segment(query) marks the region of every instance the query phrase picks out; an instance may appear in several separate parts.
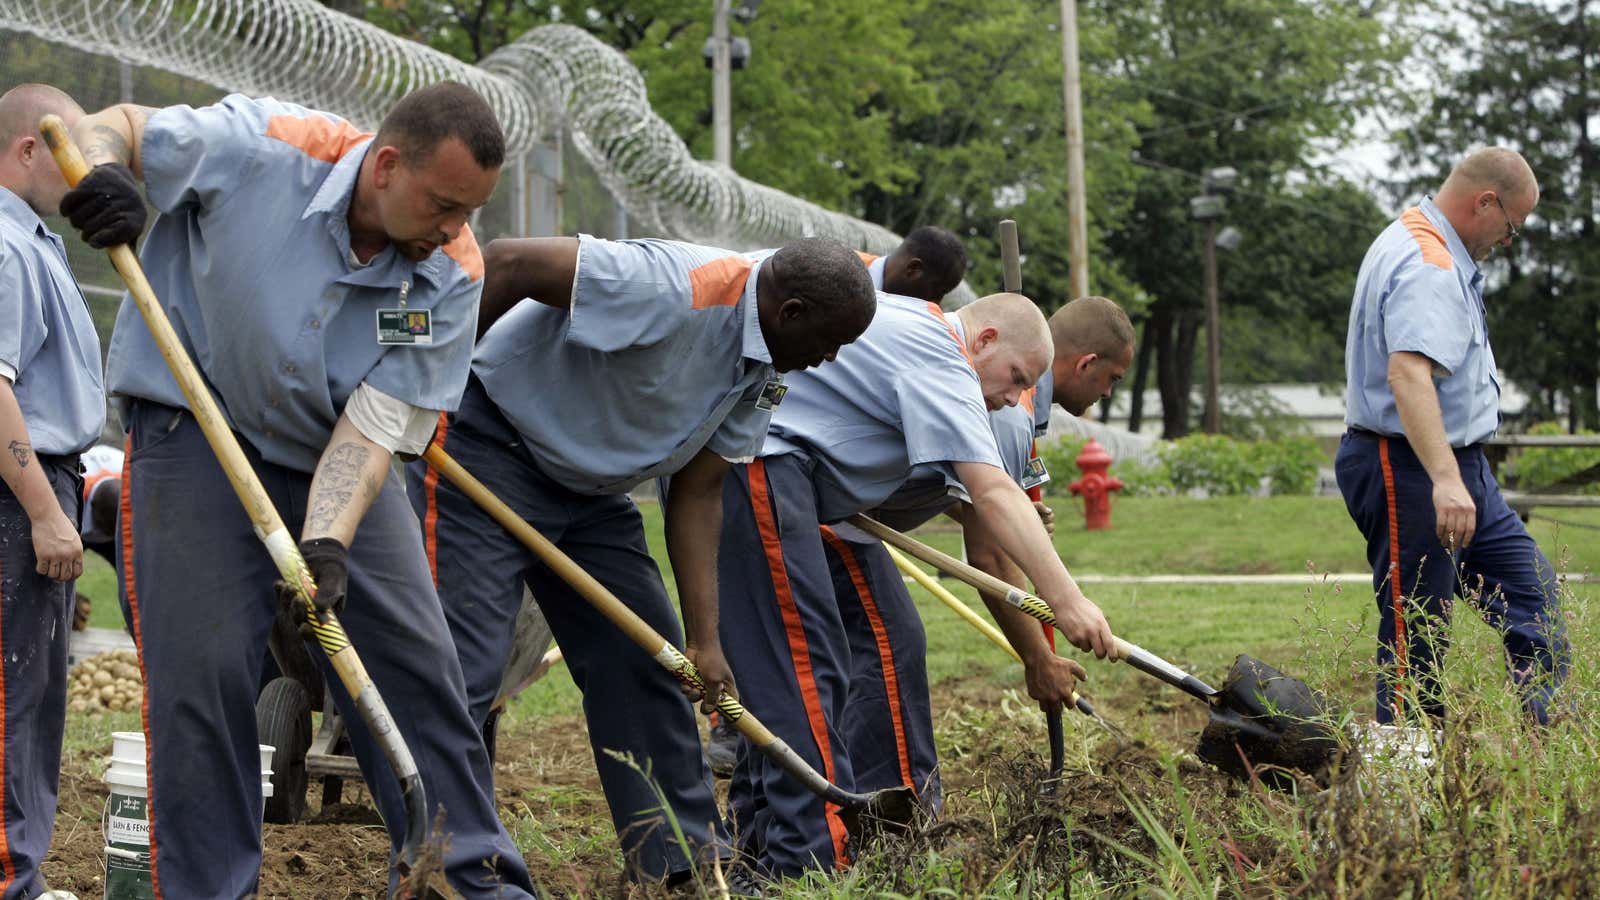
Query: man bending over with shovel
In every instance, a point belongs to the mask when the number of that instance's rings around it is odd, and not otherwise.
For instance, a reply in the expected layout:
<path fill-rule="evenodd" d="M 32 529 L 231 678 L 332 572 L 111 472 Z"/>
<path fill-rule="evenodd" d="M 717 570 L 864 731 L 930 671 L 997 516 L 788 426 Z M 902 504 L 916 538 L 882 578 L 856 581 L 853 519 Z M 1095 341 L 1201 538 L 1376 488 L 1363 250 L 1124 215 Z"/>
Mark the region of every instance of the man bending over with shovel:
<path fill-rule="evenodd" d="M 852 638 L 850 688 L 843 722 L 859 792 L 903 784 L 914 789 L 926 808 L 937 810 L 939 798 L 922 622 L 900 572 L 880 540 L 845 522 L 823 527 L 824 546 L 843 621 Z M 1033 451 L 1037 422 L 1049 423 L 1048 398 L 1052 396 L 1076 416 L 1109 394 L 1131 362 L 1134 335 L 1131 323 L 1118 305 L 1104 297 L 1086 297 L 1070 302 L 1049 319 L 1055 358 L 1033 389 L 1022 393 L 1018 403 L 988 414 L 1005 472 L 1026 491 L 1048 478 Z M 948 462 L 921 464 L 892 496 L 868 515 L 904 533 L 945 512 L 962 523 L 968 559 L 974 566 L 1011 584 L 1025 584 L 1023 574 L 972 509 L 970 494 Z M 1051 708 L 1070 703 L 1078 664 L 1058 656 L 1038 622 L 997 597 L 982 597 L 1023 662 L 1028 695 Z"/>
<path fill-rule="evenodd" d="M 1075 644 L 1105 657 L 1113 640 L 1101 610 L 1083 595 L 1058 559 L 1033 504 L 1002 468 L 987 412 L 1017 403 L 1052 362 L 1052 346 L 1045 318 L 1025 296 L 996 294 L 965 307 L 949 319 L 933 304 L 880 293 L 877 316 L 868 331 L 828 367 L 794 376 L 786 403 L 776 412 L 760 459 L 735 468 L 726 481 L 719 577 L 729 658 L 751 708 L 775 733 L 834 783 L 852 791 L 855 777 L 843 723 L 852 644 L 835 595 L 819 526 L 877 506 L 891 495 L 920 463 L 947 462 L 972 496 L 975 512 L 1033 580 Z M 751 756 L 735 778 L 754 802 L 734 812 L 740 840 L 767 873 L 783 877 L 847 864 L 846 823 L 833 808 L 764 760 Z"/>
<path fill-rule="evenodd" d="M 116 106 L 81 120 L 72 133 L 93 168 L 62 206 L 95 248 L 132 243 L 145 223 L 139 181 L 159 213 L 143 246 L 142 263 L 181 340 L 228 416 L 247 458 L 292 530 L 317 585 L 316 604 L 337 609 L 374 682 L 392 700 L 392 718 L 415 760 L 447 843 L 442 862 L 451 885 L 465 897 L 527 897 L 533 891 L 520 854 L 496 815 L 487 752 L 467 710 L 463 681 L 402 484 L 388 469 L 392 453 L 422 451 L 440 411 L 456 405 L 467 377 L 483 263 L 466 219 L 491 196 L 504 154 L 503 135 L 490 108 L 472 89 L 449 82 L 416 91 L 396 104 L 373 137 L 330 115 L 271 100 L 234 95 L 205 108 Z M 261 795 L 255 707 L 265 644 L 274 621 L 276 569 L 133 304 L 125 299 L 111 341 L 107 382 L 123 400 L 132 446 L 123 490 L 122 556 L 145 688 L 144 720 L 150 764 L 151 872 L 157 895 L 172 900 L 213 900 L 255 896 L 261 860 Z M 398 849 L 407 821 L 400 783 L 337 679 L 330 678 L 368 787 Z"/>
<path fill-rule="evenodd" d="M 744 255 L 697 245 L 653 240 L 613 242 L 585 236 L 495 241 L 488 248 L 484 319 L 492 322 L 477 349 L 466 397 L 439 437 L 445 451 L 657 630 L 685 650 L 706 681 L 705 711 L 722 688 L 733 688 L 719 636 L 715 555 L 722 516 L 721 490 L 731 464 L 754 458 L 785 392 L 781 374 L 825 363 L 863 331 L 874 316 L 875 298 L 865 267 L 852 251 L 833 241 L 806 238 L 772 253 Z M 467 682 L 474 721 L 485 722 L 508 658 L 524 584 L 533 591 L 581 691 L 597 766 L 631 877 L 651 881 L 688 878 L 692 864 L 727 848 L 691 707 L 674 678 L 465 495 L 420 462 L 409 471 L 412 494 Z M 647 479 L 674 475 L 664 506 L 667 547 L 682 600 L 683 624 L 678 623 L 628 490 Z M 679 847 L 647 778 L 654 780 L 690 847 Z M 643 775 L 607 753 L 629 753 Z"/>

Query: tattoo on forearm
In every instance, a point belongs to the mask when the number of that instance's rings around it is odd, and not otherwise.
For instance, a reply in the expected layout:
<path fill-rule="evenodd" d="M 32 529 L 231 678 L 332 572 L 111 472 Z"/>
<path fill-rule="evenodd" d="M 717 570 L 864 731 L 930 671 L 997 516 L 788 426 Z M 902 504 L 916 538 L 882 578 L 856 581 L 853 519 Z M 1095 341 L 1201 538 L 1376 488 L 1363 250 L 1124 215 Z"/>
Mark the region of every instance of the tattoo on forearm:
<path fill-rule="evenodd" d="M 370 457 L 370 449 L 353 443 L 343 443 L 331 450 L 317 472 L 312 490 L 311 507 L 306 519 L 305 533 L 318 533 L 328 529 L 349 507 L 359 486 L 369 497 L 374 495 L 374 480 L 368 477 L 363 483 L 363 472 Z"/>
<path fill-rule="evenodd" d="M 19 440 L 12 440 L 8 446 L 11 453 L 20 468 L 26 468 L 32 457 L 31 445 L 27 442 Z"/>
<path fill-rule="evenodd" d="M 92 164 L 114 161 L 126 164 L 131 161 L 131 150 L 128 140 L 117 130 L 109 125 L 97 124 L 90 131 L 90 138 L 84 148 L 86 159 Z"/>

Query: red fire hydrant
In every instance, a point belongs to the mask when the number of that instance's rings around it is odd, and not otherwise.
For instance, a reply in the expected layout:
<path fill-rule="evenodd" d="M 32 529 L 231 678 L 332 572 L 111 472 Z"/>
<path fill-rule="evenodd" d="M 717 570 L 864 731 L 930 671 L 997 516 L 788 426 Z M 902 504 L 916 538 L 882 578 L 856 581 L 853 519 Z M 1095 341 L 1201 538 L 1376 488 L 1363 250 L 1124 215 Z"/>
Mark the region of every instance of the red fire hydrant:
<path fill-rule="evenodd" d="M 1111 492 L 1119 490 L 1124 486 L 1121 480 L 1107 474 L 1113 459 L 1103 446 L 1091 438 L 1085 445 L 1075 461 L 1083 476 L 1069 485 L 1070 492 L 1083 496 L 1087 531 L 1110 528 Z"/>

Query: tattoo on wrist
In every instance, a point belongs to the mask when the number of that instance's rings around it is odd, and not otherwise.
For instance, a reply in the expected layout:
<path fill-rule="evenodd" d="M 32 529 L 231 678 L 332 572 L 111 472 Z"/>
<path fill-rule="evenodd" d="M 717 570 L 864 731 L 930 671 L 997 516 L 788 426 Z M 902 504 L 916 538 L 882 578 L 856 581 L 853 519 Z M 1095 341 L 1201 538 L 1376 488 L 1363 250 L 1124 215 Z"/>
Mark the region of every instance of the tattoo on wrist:
<path fill-rule="evenodd" d="M 370 497 L 372 482 L 369 478 L 363 486 L 362 474 L 370 456 L 369 448 L 352 443 L 343 443 L 331 450 L 317 472 L 312 491 L 311 508 L 307 516 L 304 531 L 309 534 L 317 534 L 327 529 L 348 509 L 358 487 L 363 487 Z"/>
<path fill-rule="evenodd" d="M 8 446 L 11 453 L 20 468 L 26 468 L 32 457 L 31 445 L 27 442 L 19 440 L 11 440 Z"/>

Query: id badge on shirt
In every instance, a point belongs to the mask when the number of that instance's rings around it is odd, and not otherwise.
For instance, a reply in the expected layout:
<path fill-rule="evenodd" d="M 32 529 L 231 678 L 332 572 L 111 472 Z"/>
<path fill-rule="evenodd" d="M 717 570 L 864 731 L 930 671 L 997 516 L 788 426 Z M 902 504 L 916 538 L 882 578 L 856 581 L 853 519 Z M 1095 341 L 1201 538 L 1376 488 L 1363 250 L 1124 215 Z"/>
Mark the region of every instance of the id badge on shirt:
<path fill-rule="evenodd" d="M 760 395 L 756 401 L 756 406 L 758 410 L 769 411 L 774 410 L 781 402 L 789 387 L 779 379 L 770 379 L 765 384 Z"/>
<path fill-rule="evenodd" d="M 433 339 L 430 310 L 400 307 L 377 309 L 377 342 L 382 345 L 430 345 Z"/>
<path fill-rule="evenodd" d="M 1041 485 L 1049 481 L 1050 477 L 1042 458 L 1034 457 L 1026 464 L 1020 484 L 1025 491 Z"/>

